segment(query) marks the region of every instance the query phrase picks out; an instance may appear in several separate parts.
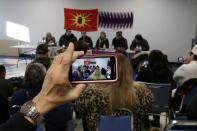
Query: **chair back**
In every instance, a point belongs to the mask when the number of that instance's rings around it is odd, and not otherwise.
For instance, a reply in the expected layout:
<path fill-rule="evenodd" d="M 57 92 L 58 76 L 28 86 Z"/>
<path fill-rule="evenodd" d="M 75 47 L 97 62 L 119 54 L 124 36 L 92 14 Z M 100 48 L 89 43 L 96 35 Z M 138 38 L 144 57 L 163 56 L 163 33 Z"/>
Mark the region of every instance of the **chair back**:
<path fill-rule="evenodd" d="M 187 106 L 195 95 L 197 94 L 197 85 L 192 85 L 192 89 L 188 94 L 184 96 L 184 99 L 183 104 L 187 105 L 186 106 L 187 108 Z"/>
<path fill-rule="evenodd" d="M 132 131 L 133 127 L 133 121 L 132 114 L 130 110 L 121 108 L 122 109 L 118 109 L 113 112 L 113 116 L 109 116 L 103 115 L 100 116 L 99 127 L 99 131 Z"/>
<path fill-rule="evenodd" d="M 183 84 L 184 91 L 185 90 L 186 90 L 185 94 L 184 94 L 182 99 L 181 102 L 179 109 L 179 111 L 186 112 L 184 111 L 188 109 L 187 108 L 191 101 L 194 96 L 197 95 L 197 79 L 191 79 L 187 81 Z"/>
<path fill-rule="evenodd" d="M 154 112 L 159 112 L 157 113 L 164 112 L 168 111 L 170 106 L 169 107 L 170 101 L 171 91 L 172 87 L 171 83 L 162 84 L 158 83 L 160 84 L 156 83 L 145 83 L 152 92 L 154 96 L 154 101 L 155 99 L 152 110 Z"/>

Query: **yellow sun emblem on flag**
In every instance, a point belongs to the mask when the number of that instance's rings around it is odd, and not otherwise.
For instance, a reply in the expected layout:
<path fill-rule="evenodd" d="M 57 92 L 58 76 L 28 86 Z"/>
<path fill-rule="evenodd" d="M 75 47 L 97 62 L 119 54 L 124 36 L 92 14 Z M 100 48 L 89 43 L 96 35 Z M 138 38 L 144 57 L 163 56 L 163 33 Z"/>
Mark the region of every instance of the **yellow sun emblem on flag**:
<path fill-rule="evenodd" d="M 90 14 L 81 14 L 75 13 L 77 14 L 72 14 L 73 18 L 71 20 L 74 22 L 71 24 L 77 27 L 84 28 L 84 27 L 89 25 L 88 22 L 92 20 L 89 19 Z"/>

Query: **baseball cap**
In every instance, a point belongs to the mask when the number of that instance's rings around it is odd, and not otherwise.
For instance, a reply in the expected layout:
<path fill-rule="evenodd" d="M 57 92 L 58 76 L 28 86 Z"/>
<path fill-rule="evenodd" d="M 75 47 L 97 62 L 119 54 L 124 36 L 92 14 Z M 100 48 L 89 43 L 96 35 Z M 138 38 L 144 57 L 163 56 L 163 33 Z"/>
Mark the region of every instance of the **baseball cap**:
<path fill-rule="evenodd" d="M 195 45 L 192 49 L 192 53 L 197 56 L 197 45 Z"/>
<path fill-rule="evenodd" d="M 48 45 L 44 44 L 41 44 L 37 46 L 36 50 L 36 54 L 44 54 L 48 53 L 49 49 L 48 51 Z"/>

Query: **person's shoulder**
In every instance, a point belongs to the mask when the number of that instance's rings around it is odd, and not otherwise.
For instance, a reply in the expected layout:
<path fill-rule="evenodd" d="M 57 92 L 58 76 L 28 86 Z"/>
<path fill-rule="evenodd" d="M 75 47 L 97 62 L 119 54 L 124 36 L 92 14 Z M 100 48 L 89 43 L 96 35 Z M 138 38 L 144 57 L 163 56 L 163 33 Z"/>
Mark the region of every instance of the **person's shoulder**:
<path fill-rule="evenodd" d="M 133 83 L 135 91 L 138 96 L 144 95 L 151 92 L 150 91 L 148 88 L 143 82 L 138 82 L 136 81 Z"/>

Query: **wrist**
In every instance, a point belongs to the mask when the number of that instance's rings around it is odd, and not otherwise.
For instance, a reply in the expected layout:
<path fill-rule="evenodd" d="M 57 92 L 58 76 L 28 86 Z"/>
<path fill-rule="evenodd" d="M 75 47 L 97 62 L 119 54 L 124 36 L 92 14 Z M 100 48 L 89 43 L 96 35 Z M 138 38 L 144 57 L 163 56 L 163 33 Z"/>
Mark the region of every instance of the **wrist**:
<path fill-rule="evenodd" d="M 42 115 L 44 115 L 50 111 L 52 107 L 50 105 L 47 101 L 48 100 L 44 97 L 45 98 L 41 98 L 38 94 L 33 100 L 33 101 L 35 104 L 38 112 Z"/>

